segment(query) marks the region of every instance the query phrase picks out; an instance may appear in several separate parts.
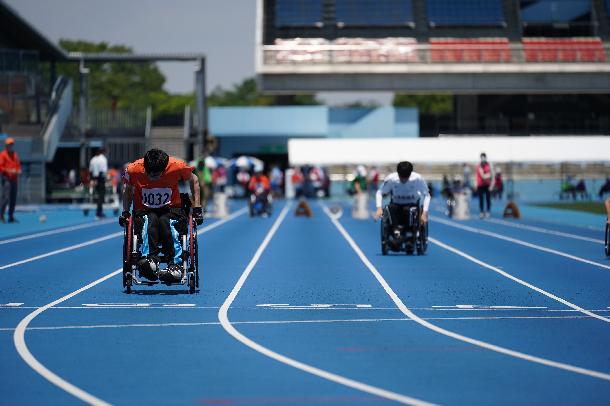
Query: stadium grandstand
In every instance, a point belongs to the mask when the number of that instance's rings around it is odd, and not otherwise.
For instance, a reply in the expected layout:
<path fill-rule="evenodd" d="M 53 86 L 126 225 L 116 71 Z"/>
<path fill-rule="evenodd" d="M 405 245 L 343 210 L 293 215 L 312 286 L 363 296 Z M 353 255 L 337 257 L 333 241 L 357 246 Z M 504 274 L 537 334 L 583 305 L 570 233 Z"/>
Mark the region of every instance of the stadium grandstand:
<path fill-rule="evenodd" d="M 267 92 L 364 91 L 391 91 L 405 93 L 453 94 L 454 100 L 453 114 L 446 116 L 420 115 L 421 136 L 437 136 L 441 134 L 554 135 L 605 135 L 610 133 L 610 46 L 610 1 L 599 0 L 258 0 L 257 73 L 260 86 Z"/>

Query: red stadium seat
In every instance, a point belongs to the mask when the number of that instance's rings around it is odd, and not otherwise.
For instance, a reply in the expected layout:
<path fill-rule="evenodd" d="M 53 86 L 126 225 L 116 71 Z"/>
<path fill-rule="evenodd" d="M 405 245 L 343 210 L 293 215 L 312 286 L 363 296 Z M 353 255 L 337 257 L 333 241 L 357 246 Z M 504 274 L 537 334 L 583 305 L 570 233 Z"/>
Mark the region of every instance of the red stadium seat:
<path fill-rule="evenodd" d="M 511 53 L 509 47 L 509 42 L 507 38 L 430 38 L 430 50 L 431 62 L 449 62 L 480 63 L 496 63 L 507 62 L 511 60 Z"/>
<path fill-rule="evenodd" d="M 593 38 L 524 38 L 523 42 L 525 61 L 528 62 L 605 62 L 605 55 L 601 38 Z"/>

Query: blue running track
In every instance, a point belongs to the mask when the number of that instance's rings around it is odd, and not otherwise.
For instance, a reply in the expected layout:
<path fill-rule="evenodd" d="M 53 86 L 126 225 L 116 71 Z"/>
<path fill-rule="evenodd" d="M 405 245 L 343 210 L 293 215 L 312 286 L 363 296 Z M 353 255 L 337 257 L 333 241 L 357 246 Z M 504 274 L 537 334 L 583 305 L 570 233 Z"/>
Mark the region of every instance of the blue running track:
<path fill-rule="evenodd" d="M 486 220 L 453 221 L 434 210 L 430 226 L 430 246 L 426 256 L 381 255 L 377 222 L 351 219 L 347 205 L 343 216 L 332 215 L 323 202 L 312 202 L 313 218 L 294 217 L 295 203 L 277 202 L 272 218 L 251 218 L 236 205 L 231 219 L 206 221 L 199 237 L 201 289 L 191 296 L 185 286 L 135 286 L 132 295 L 123 291 L 120 277 L 122 234 L 116 222 L 89 223 L 87 227 L 18 235 L 18 231 L 0 236 L 0 404 L 12 405 L 133 404 L 160 405 L 296 405 L 389 404 L 504 405 L 527 404 L 564 405 L 610 405 L 610 262 L 603 254 L 603 232 L 562 222 Z"/>

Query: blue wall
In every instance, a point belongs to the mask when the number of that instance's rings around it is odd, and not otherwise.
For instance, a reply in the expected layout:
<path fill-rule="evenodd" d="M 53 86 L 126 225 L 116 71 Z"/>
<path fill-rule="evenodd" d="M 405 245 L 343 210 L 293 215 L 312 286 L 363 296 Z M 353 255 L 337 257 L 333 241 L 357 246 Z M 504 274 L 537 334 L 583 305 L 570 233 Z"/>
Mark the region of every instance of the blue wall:
<path fill-rule="evenodd" d="M 325 106 L 299 106 L 279 107 L 213 107 L 209 109 L 210 133 L 220 139 L 220 149 L 217 153 L 223 156 L 232 156 L 239 153 L 285 153 L 288 139 L 300 137 L 329 138 L 419 137 L 419 119 L 417 109 L 385 107 L 375 108 L 333 108 Z"/>

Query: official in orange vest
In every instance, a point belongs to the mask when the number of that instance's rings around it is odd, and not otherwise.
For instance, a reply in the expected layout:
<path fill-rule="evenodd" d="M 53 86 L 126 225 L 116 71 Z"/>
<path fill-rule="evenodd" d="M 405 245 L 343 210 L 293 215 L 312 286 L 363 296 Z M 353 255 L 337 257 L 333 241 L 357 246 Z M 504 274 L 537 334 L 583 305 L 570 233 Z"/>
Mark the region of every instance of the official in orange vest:
<path fill-rule="evenodd" d="M 4 223 L 5 219 L 4 215 L 8 205 L 8 222 L 13 223 L 18 222 L 14 216 L 14 211 L 16 202 L 18 182 L 18 177 L 22 171 L 18 155 L 14 150 L 14 138 L 8 137 L 5 141 L 5 149 L 0 154 L 0 172 L 2 191 L 0 202 L 0 222 Z"/>

